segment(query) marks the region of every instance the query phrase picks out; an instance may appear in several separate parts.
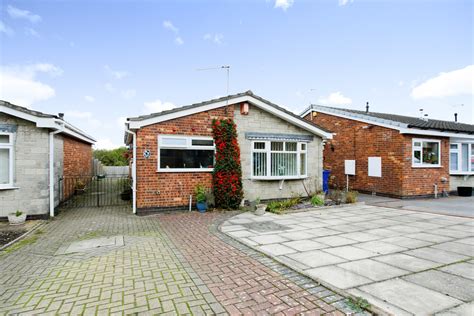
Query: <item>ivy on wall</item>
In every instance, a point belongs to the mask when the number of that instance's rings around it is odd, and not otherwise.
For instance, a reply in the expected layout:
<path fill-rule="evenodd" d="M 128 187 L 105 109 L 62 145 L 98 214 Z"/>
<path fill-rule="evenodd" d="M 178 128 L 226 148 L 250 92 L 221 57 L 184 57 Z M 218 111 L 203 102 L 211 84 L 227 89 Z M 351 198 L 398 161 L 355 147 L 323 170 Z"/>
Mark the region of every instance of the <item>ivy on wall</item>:
<path fill-rule="evenodd" d="M 242 183 L 242 174 L 240 160 L 240 150 L 237 138 L 236 126 L 233 120 L 229 119 L 222 119 L 218 120 L 214 119 L 212 123 L 212 127 L 215 146 L 215 164 L 213 174 L 213 189 L 216 206 L 225 209 L 238 209 L 243 198 Z"/>

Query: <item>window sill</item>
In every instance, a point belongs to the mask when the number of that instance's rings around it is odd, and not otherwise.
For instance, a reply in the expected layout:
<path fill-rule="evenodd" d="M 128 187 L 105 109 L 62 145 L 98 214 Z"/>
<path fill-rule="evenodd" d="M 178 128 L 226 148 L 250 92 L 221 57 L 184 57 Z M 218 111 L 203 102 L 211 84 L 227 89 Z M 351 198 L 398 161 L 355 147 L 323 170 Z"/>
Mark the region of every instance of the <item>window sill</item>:
<path fill-rule="evenodd" d="M 450 175 L 457 176 L 455 175 L 460 176 L 465 176 L 474 175 L 474 172 L 464 171 L 466 172 L 456 172 L 450 171 Z"/>
<path fill-rule="evenodd" d="M 416 169 L 425 168 L 441 168 L 444 166 L 438 165 L 412 165 L 412 168 L 418 168 Z"/>
<path fill-rule="evenodd" d="M 19 187 L 11 186 L 0 186 L 0 191 L 3 190 L 13 190 L 20 189 Z"/>
<path fill-rule="evenodd" d="M 272 181 L 291 180 L 297 180 L 306 179 L 309 177 L 307 176 L 292 176 L 290 177 L 252 177 L 249 179 L 254 180 L 259 180 Z"/>
<path fill-rule="evenodd" d="M 158 169 L 157 172 L 160 173 L 187 173 L 206 172 L 213 172 L 213 168 L 197 168 L 193 169 Z"/>

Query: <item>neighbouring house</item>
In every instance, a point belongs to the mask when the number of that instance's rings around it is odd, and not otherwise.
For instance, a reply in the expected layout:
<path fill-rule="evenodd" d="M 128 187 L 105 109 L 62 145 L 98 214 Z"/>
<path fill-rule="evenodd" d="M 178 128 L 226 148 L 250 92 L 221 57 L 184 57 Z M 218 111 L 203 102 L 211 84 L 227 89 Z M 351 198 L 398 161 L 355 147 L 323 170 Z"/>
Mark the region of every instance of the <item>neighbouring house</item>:
<path fill-rule="evenodd" d="M 62 114 L 58 115 L 50 115 L 15 105 L 5 101 L 0 101 L 0 218 L 6 218 L 9 213 L 19 210 L 26 213 L 29 218 L 45 218 L 49 216 L 54 216 L 54 209 L 59 203 L 63 194 L 67 194 L 61 186 L 61 179 L 66 176 L 79 175 L 90 175 L 92 171 L 92 145 L 95 141 L 92 137 L 65 121 Z"/>
<path fill-rule="evenodd" d="M 212 134 L 212 119 L 230 118 L 234 120 L 237 129 L 241 163 L 244 200 L 287 198 L 296 195 L 307 195 L 304 189 L 320 189 L 322 182 L 322 158 L 323 142 L 332 137 L 331 133 L 311 122 L 305 120 L 291 112 L 247 91 L 246 92 L 148 115 L 128 118 L 126 124 L 125 143 L 133 149 L 132 175 L 133 181 L 134 211 L 140 213 L 159 210 L 187 208 L 196 185 L 201 184 L 211 188 L 214 159 L 214 144 Z"/>
<path fill-rule="evenodd" d="M 333 186 L 345 187 L 347 177 L 350 187 L 356 190 L 401 198 L 430 196 L 456 190 L 458 186 L 474 186 L 474 125 L 465 124 L 454 121 L 444 121 L 432 119 L 411 117 L 392 114 L 370 112 L 368 104 L 365 111 L 313 105 L 300 114 L 307 120 L 335 133 L 333 139 L 325 144 L 324 159 L 324 167 L 331 170 L 331 182 Z"/>

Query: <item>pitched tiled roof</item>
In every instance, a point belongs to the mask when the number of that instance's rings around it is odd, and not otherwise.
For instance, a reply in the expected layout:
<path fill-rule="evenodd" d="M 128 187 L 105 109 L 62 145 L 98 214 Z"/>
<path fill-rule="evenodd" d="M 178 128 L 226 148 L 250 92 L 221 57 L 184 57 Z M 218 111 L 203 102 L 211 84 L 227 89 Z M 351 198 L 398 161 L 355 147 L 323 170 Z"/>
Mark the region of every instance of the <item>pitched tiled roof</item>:
<path fill-rule="evenodd" d="M 448 121 L 433 119 L 425 119 L 413 117 L 394 114 L 362 111 L 358 110 L 339 108 L 316 105 L 312 105 L 312 109 L 316 110 L 325 108 L 332 111 L 345 112 L 348 116 L 355 115 L 358 117 L 364 116 L 368 118 L 380 119 L 399 123 L 406 124 L 408 128 L 414 128 L 428 130 L 433 130 L 446 132 L 450 132 L 474 134 L 474 125 L 470 124 L 461 123 L 453 121 Z"/>
<path fill-rule="evenodd" d="M 59 118 L 58 116 L 44 113 L 26 108 L 21 106 L 15 105 L 7 101 L 0 100 L 0 105 L 2 105 L 9 108 L 28 114 L 38 117 L 45 118 Z"/>

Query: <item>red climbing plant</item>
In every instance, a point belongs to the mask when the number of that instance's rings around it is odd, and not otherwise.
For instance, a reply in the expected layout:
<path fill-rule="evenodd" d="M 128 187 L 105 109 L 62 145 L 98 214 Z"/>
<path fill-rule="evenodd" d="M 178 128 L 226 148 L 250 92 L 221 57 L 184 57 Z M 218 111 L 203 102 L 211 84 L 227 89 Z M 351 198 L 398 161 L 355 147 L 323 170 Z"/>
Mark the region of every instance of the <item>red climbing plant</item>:
<path fill-rule="evenodd" d="M 215 146 L 215 163 L 213 175 L 213 188 L 216 206 L 225 209 L 238 209 L 243 197 L 242 184 L 242 174 L 240 160 L 240 151 L 237 136 L 236 126 L 233 120 L 229 119 L 214 119 L 212 123 L 212 127 Z"/>

